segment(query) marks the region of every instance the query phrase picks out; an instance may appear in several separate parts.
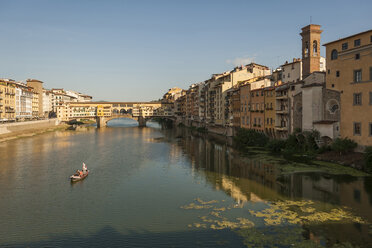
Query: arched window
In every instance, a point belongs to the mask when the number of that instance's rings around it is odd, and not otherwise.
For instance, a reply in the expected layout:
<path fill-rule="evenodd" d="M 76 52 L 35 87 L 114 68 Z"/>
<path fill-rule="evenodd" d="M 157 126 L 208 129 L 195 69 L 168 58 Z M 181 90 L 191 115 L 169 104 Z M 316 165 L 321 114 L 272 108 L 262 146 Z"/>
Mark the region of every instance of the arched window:
<path fill-rule="evenodd" d="M 332 49 L 331 56 L 331 60 L 334 60 L 338 58 L 338 53 L 336 49 L 334 49 L 333 51 Z"/>
<path fill-rule="evenodd" d="M 304 56 L 305 58 L 308 57 L 309 49 L 309 45 L 307 40 L 305 43 Z"/>
<path fill-rule="evenodd" d="M 317 49 L 318 51 L 317 46 L 317 42 L 315 39 L 313 42 L 313 56 L 317 56 Z"/>

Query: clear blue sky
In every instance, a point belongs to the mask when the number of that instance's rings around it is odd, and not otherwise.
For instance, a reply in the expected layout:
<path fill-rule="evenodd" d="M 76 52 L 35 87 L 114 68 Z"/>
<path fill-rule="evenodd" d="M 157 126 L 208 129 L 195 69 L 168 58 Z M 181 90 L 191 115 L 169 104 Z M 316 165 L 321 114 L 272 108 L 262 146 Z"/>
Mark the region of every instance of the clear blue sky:
<path fill-rule="evenodd" d="M 251 61 L 273 67 L 300 55 L 301 39 L 299 35 L 301 27 L 308 25 L 312 15 L 313 23 L 323 25 L 322 43 L 367 30 L 372 29 L 372 1 L 277 1 L 185 1 L 78 1 L 34 1 L 0 0 L 0 77 L 21 80 L 35 78 L 44 81 L 46 89 L 61 87 L 75 90 L 92 95 L 95 100 L 122 101 L 152 100 L 160 98 L 167 89 L 175 86 L 186 88 L 191 84 L 205 80 L 212 74 L 230 70 L 237 64 Z"/>

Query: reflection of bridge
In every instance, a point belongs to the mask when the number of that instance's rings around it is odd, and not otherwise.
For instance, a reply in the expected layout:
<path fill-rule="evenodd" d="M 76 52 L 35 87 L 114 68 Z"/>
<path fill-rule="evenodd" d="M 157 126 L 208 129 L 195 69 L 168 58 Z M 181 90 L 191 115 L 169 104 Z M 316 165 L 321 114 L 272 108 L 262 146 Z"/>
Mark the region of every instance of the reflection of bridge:
<path fill-rule="evenodd" d="M 102 127 L 106 126 L 108 121 L 119 118 L 127 118 L 135 120 L 138 122 L 140 127 L 146 126 L 146 122 L 150 119 L 157 117 L 170 119 L 174 120 L 173 109 L 173 104 L 157 102 L 70 102 L 57 108 L 57 116 L 60 121 L 67 121 L 75 119 L 96 119 L 97 127 Z"/>

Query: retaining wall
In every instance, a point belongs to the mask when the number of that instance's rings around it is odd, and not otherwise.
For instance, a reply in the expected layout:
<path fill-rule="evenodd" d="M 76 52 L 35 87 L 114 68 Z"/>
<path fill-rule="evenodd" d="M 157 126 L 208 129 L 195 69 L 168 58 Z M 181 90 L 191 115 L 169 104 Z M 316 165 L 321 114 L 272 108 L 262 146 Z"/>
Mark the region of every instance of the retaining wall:
<path fill-rule="evenodd" d="M 19 132 L 31 130 L 36 129 L 52 127 L 58 125 L 59 123 L 57 119 L 51 119 L 47 120 L 29 121 L 21 122 L 2 124 L 0 124 L 0 135 L 6 134 L 10 134 L 14 132 Z"/>

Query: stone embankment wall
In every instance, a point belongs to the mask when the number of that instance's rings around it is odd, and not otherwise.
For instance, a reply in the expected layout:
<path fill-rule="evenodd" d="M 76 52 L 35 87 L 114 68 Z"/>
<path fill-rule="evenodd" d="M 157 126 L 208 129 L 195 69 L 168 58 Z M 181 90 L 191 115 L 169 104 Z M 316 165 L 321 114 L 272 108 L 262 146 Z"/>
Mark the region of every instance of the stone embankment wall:
<path fill-rule="evenodd" d="M 231 137 L 235 135 L 236 131 L 233 127 L 227 127 L 211 125 L 206 125 L 203 123 L 192 121 L 188 121 L 184 119 L 180 118 L 177 118 L 175 122 L 175 125 L 178 125 L 182 123 L 184 126 L 189 127 L 204 127 L 207 129 L 208 133 L 210 133 Z"/>
<path fill-rule="evenodd" d="M 29 121 L 21 122 L 2 124 L 0 124 L 0 135 L 4 135 L 13 133 L 39 129 L 51 127 L 58 125 L 59 123 L 57 119 L 51 119 L 47 120 Z"/>

